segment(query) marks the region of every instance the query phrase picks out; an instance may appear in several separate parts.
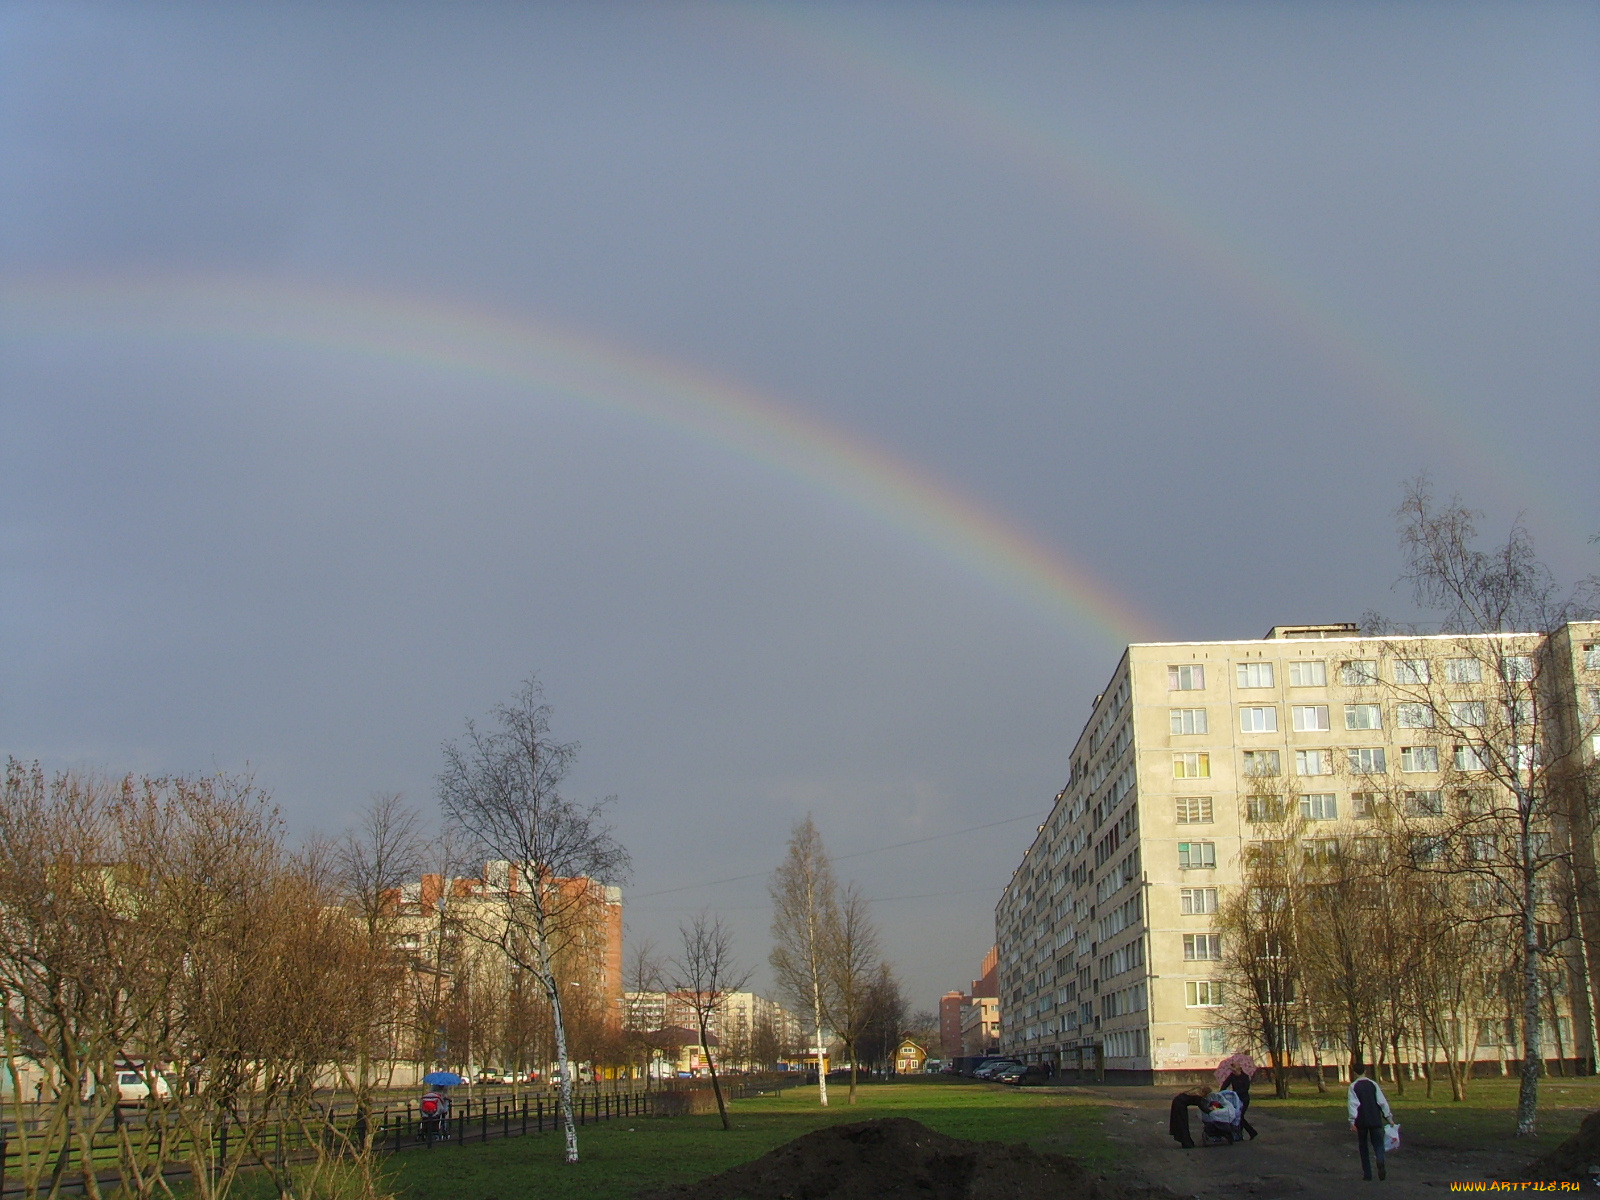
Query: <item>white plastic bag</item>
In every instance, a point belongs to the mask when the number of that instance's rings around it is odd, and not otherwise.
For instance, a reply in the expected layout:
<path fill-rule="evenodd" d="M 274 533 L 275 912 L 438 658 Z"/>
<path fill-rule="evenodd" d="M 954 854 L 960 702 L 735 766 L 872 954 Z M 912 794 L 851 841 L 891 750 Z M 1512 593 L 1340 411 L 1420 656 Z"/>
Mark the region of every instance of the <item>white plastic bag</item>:
<path fill-rule="evenodd" d="M 1399 1124 L 1386 1124 L 1384 1128 L 1384 1148 L 1386 1154 L 1394 1152 L 1400 1148 L 1401 1142 L 1401 1128 Z"/>

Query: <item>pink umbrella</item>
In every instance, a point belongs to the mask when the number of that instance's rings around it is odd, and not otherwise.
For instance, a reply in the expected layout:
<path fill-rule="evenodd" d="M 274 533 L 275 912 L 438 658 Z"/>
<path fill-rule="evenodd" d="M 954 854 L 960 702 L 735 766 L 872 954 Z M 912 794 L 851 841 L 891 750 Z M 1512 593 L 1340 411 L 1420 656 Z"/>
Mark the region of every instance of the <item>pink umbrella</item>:
<path fill-rule="evenodd" d="M 1228 1077 L 1236 1072 L 1242 1073 L 1249 1077 L 1253 1077 L 1258 1068 L 1251 1056 L 1246 1053 L 1238 1053 L 1230 1056 L 1221 1061 L 1215 1069 L 1215 1077 L 1219 1085 L 1225 1082 Z"/>

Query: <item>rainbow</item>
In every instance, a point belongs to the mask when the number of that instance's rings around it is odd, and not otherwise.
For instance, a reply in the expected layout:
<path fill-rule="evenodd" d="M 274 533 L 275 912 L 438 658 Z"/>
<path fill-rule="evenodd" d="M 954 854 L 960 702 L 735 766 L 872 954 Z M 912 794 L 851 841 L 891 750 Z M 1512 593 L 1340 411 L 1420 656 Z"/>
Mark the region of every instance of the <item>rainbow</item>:
<path fill-rule="evenodd" d="M 1158 639 L 1157 626 L 1105 583 L 1001 514 L 864 439 L 777 399 L 660 357 L 642 354 L 592 336 L 460 304 L 447 305 L 387 294 L 251 278 L 43 276 L 0 278 L 0 316 L 8 339 L 49 340 L 118 337 L 175 341 L 207 340 L 265 346 L 312 348 L 454 375 L 482 378 L 615 411 L 753 460 L 830 495 L 996 584 L 1078 631 L 1085 628 L 1115 644 Z"/>
<path fill-rule="evenodd" d="M 1462 466 L 1513 512 L 1526 507 L 1531 496 L 1550 525 L 1587 540 L 1591 531 L 1583 527 L 1573 506 L 1553 491 L 1547 478 L 1509 463 L 1504 448 L 1467 420 L 1437 387 L 1424 382 L 1382 338 L 1352 322 L 1282 267 L 1134 174 L 1053 122 L 899 50 L 882 45 L 824 9 L 788 4 L 721 6 L 702 13 L 705 23 L 734 36 L 758 40 L 821 74 L 839 77 L 967 143 L 975 151 L 997 156 L 1049 188 L 1069 193 L 1151 244 L 1164 245 L 1353 386 L 1350 399 L 1365 406 L 1376 430 L 1395 425 L 1421 449 Z"/>

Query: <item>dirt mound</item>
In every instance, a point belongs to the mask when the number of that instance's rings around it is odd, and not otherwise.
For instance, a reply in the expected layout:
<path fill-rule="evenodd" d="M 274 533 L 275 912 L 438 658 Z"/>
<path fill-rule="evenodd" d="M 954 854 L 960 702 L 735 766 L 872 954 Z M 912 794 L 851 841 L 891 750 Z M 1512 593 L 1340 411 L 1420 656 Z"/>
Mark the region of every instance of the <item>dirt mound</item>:
<path fill-rule="evenodd" d="M 1560 1180 L 1586 1182 L 1591 1179 L 1591 1167 L 1600 1166 L 1600 1110 L 1585 1118 L 1577 1132 L 1550 1152 L 1530 1164 L 1523 1172 L 1523 1178 L 1530 1180 L 1554 1181 Z"/>
<path fill-rule="evenodd" d="M 1173 1196 L 1163 1189 L 1119 1184 L 1089 1173 L 1073 1158 L 1036 1151 L 1027 1146 L 972 1142 L 948 1137 L 907 1118 L 887 1118 L 823 1128 L 791 1141 L 756 1160 L 699 1182 L 641 1193 L 639 1200 L 902 1200 L 1130 1200 Z"/>

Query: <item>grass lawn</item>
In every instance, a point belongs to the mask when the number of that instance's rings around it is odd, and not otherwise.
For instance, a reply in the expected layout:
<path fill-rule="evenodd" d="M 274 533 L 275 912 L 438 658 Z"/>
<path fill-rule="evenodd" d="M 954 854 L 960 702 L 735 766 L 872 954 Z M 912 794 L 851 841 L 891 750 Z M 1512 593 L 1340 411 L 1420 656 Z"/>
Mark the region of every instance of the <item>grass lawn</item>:
<path fill-rule="evenodd" d="M 1432 1099 L 1425 1095 L 1425 1081 L 1407 1082 L 1403 1096 L 1393 1084 L 1382 1085 L 1405 1137 L 1420 1147 L 1464 1148 L 1499 1142 L 1527 1149 L 1529 1144 L 1515 1138 L 1515 1115 L 1519 1085 L 1517 1077 L 1470 1080 L 1465 1101 L 1451 1102 L 1448 1081 L 1436 1080 Z M 1600 1107 L 1600 1078 L 1547 1077 L 1540 1079 L 1537 1154 L 1554 1147 L 1575 1131 L 1584 1117 Z M 1275 1100 L 1267 1082 L 1252 1090 L 1251 1109 L 1283 1117 L 1330 1122 L 1346 1128 L 1346 1085 L 1329 1084 L 1327 1094 L 1319 1095 L 1312 1084 L 1296 1078 L 1289 1100 Z"/>
<path fill-rule="evenodd" d="M 405 1200 L 539 1200 L 580 1196 L 602 1200 L 629 1197 L 643 1188 L 703 1178 L 753 1158 L 821 1125 L 888 1116 L 908 1116 L 948 1135 L 980 1140 L 1025 1141 L 1043 1150 L 1070 1154 L 1101 1168 L 1114 1162 L 1118 1152 L 1102 1132 L 1103 1107 L 1088 1098 L 1048 1095 L 954 1079 L 861 1086 L 856 1107 L 844 1104 L 844 1088 L 830 1089 L 830 1108 L 818 1107 L 815 1088 L 795 1088 L 776 1096 L 739 1101 L 730 1108 L 734 1130 L 722 1131 L 716 1116 L 620 1120 L 580 1129 L 580 1163 L 571 1168 L 562 1162 L 562 1140 L 556 1133 L 404 1153 L 391 1160 L 394 1189 Z"/>

